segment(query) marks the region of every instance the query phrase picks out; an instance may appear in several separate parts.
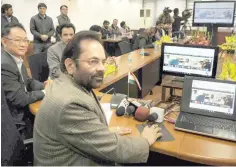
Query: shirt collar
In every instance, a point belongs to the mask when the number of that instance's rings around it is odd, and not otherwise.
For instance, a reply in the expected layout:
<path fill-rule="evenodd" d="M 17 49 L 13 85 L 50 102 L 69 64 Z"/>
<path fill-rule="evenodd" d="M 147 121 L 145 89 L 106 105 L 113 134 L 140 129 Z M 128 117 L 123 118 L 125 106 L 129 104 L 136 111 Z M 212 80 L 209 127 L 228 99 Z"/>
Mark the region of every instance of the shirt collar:
<path fill-rule="evenodd" d="M 20 64 L 24 63 L 23 62 L 23 59 L 21 58 L 17 58 L 19 57 L 14 56 L 6 50 L 5 51 L 13 58 L 17 65 Z"/>
<path fill-rule="evenodd" d="M 61 13 L 61 15 L 64 19 L 68 20 L 68 16 L 66 15 L 62 15 Z"/>
<path fill-rule="evenodd" d="M 46 18 L 46 14 L 43 16 L 39 14 L 38 15 L 41 19 L 45 19 Z"/>

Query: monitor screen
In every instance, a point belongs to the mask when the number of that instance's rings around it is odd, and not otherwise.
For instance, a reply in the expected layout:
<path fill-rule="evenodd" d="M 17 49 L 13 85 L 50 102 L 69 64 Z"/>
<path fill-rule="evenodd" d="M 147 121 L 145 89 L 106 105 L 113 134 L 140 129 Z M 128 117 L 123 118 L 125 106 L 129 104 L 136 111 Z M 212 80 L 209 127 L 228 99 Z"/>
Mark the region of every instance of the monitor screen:
<path fill-rule="evenodd" d="M 194 3 L 193 18 L 193 24 L 194 26 L 198 26 L 208 24 L 215 24 L 221 26 L 229 26 L 227 27 L 233 26 L 234 21 L 235 3 L 236 2 L 216 2 L 212 1 L 214 2 L 196 2 Z"/>
<path fill-rule="evenodd" d="M 196 114 L 205 115 L 213 117 L 223 118 L 227 119 L 234 120 L 236 121 L 236 86 L 235 82 L 229 81 L 215 80 L 217 79 L 190 76 L 186 76 L 184 80 L 183 90 L 181 102 L 181 111 Z"/>
<path fill-rule="evenodd" d="M 199 47 L 188 45 L 182 45 L 176 44 L 178 45 L 170 44 L 164 44 L 162 52 L 162 64 L 161 68 L 163 74 L 167 74 L 179 76 L 190 75 L 209 77 L 210 77 L 214 78 L 216 73 L 216 67 L 218 55 L 218 49 L 213 47 Z"/>
<path fill-rule="evenodd" d="M 235 104 L 235 95 L 236 85 L 234 84 L 230 84 L 213 82 L 201 81 L 197 80 L 193 80 L 192 83 L 191 95 L 191 99 L 189 105 L 190 108 L 200 109 L 207 112 L 217 112 L 225 114 L 233 115 L 234 109 L 236 106 L 234 106 Z"/>

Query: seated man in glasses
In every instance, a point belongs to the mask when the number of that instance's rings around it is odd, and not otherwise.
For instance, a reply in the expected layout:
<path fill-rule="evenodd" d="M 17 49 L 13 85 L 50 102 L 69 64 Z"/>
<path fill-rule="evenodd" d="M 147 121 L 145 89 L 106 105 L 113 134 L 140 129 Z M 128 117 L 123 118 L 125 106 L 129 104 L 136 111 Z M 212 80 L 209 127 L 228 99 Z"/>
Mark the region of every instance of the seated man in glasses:
<path fill-rule="evenodd" d="M 44 89 L 46 82 L 42 83 L 30 78 L 27 73 L 25 66 L 24 66 L 22 57 L 26 54 L 29 43 L 26 32 L 23 26 L 18 23 L 14 24 L 10 24 L 2 30 L 1 39 L 3 47 L 1 53 L 1 75 L 2 79 L 1 79 L 3 87 L 2 88 L 6 96 L 6 100 L 14 120 L 14 122 L 23 138 L 28 138 L 32 137 L 32 130 L 33 116 L 28 109 L 28 105 L 44 98 Z"/>
<path fill-rule="evenodd" d="M 107 165 L 111 166 L 117 163 L 141 163 L 147 161 L 149 153 L 149 147 L 162 135 L 157 125 L 146 126 L 140 136 L 135 137 L 127 136 L 120 136 L 132 131 L 128 128 L 114 128 L 109 129 L 104 112 L 100 105 L 100 103 L 92 90 L 98 88 L 102 85 L 106 61 L 105 53 L 101 40 L 96 32 L 90 31 L 82 31 L 74 35 L 73 39 L 66 46 L 62 55 L 61 64 L 61 74 L 48 88 L 47 96 L 43 100 L 36 116 L 34 128 L 34 165 L 39 166 L 80 166 Z"/>

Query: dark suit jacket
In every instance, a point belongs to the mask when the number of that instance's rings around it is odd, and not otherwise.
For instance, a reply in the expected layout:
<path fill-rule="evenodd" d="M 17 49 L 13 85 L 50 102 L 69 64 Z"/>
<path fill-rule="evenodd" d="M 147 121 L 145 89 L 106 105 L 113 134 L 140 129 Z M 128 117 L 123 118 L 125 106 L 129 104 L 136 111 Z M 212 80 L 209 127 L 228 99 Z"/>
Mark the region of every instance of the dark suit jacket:
<path fill-rule="evenodd" d="M 23 80 L 15 62 L 13 58 L 6 51 L 2 50 L 1 61 L 1 74 L 2 88 L 4 91 L 9 108 L 13 117 L 15 121 L 15 123 L 22 123 L 23 118 L 25 114 L 30 114 L 27 112 L 25 113 L 24 111 L 28 111 L 28 105 L 36 101 L 40 100 L 44 97 L 44 93 L 40 90 L 44 89 L 44 84 L 38 81 L 31 79 L 28 75 L 25 67 L 23 63 L 21 68 L 23 79 Z M 27 92 L 25 91 L 25 87 L 23 86 L 26 86 Z"/>
<path fill-rule="evenodd" d="M 1 17 L 1 30 L 7 25 L 9 24 L 9 23 L 5 15 L 2 14 Z M 19 23 L 18 19 L 14 16 L 12 16 L 11 21 L 10 23 Z"/>
<path fill-rule="evenodd" d="M 24 165 L 22 161 L 23 157 L 23 153 L 24 147 L 23 141 L 20 139 L 20 135 L 17 129 L 10 112 L 7 104 L 3 89 L 1 91 L 1 154 L 1 165 L 4 166 Z"/>

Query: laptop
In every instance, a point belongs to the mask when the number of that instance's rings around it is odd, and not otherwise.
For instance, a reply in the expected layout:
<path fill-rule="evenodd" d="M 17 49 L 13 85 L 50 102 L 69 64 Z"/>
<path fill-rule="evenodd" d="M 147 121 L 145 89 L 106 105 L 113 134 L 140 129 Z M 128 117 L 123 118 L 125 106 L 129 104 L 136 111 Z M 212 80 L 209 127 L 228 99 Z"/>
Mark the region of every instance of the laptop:
<path fill-rule="evenodd" d="M 203 78 L 190 76 L 186 76 L 184 80 L 183 92 L 182 97 L 180 109 L 180 113 L 176 121 L 175 125 L 175 129 L 188 132 L 204 135 L 227 140 L 236 141 L 236 82 L 217 80 L 210 78 Z"/>

